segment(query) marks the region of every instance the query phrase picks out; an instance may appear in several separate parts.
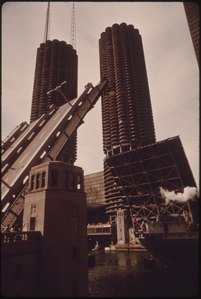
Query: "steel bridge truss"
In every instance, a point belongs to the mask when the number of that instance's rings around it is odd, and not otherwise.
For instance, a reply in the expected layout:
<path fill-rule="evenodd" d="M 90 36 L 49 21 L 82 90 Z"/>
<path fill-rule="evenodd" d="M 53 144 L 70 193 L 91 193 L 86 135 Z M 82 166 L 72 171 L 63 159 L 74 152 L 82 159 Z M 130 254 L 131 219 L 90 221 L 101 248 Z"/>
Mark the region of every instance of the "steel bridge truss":
<path fill-rule="evenodd" d="M 183 214 L 192 219 L 193 216 L 190 201 L 182 202 L 171 201 L 167 204 L 162 198 L 160 192 L 159 186 L 169 191 L 183 192 L 184 187 L 188 186 L 192 187 L 196 185 L 179 137 L 177 136 L 165 140 L 141 147 L 133 148 L 129 145 L 116 147 L 110 151 L 104 162 L 107 170 L 106 172 L 110 172 L 112 184 L 113 181 L 113 187 L 111 191 L 111 183 L 106 187 L 106 192 L 107 211 L 109 214 L 116 213 L 118 208 L 122 208 L 131 209 L 133 215 L 137 218 L 150 219 L 160 215 L 169 214 Z"/>
<path fill-rule="evenodd" d="M 94 86 L 90 83 L 87 84 L 84 91 L 81 96 L 57 108 L 52 105 L 48 108 L 47 112 L 35 121 L 28 125 L 23 123 L 20 126 L 16 131 L 9 136 L 4 144 L 2 158 L 2 182 L 1 186 L 2 194 L 1 202 L 2 208 L 2 215 L 1 226 L 3 230 L 9 225 L 11 227 L 23 210 L 24 202 L 24 196 L 26 192 L 29 173 L 32 167 L 47 161 L 58 160 L 58 158 L 63 149 L 70 139 L 73 134 L 83 122 L 85 116 L 94 106 L 106 85 L 107 81 L 106 80 Z"/>

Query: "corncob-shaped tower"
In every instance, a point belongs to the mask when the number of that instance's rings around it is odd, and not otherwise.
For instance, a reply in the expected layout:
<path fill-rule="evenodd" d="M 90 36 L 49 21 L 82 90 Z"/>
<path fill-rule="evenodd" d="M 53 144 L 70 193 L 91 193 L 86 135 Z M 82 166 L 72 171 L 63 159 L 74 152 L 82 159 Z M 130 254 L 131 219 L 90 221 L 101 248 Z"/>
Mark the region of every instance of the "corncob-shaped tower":
<path fill-rule="evenodd" d="M 103 144 L 105 153 L 116 145 L 131 144 L 137 147 L 143 145 L 155 142 L 155 134 L 150 97 L 145 62 L 141 36 L 140 35 L 138 29 L 134 29 L 133 25 L 127 25 L 123 23 L 120 25 L 115 24 L 110 28 L 109 26 L 102 35 L 99 42 L 100 48 L 100 58 L 101 78 L 106 77 L 108 80 L 108 85 L 102 99 L 103 133 Z"/>
<path fill-rule="evenodd" d="M 41 116 L 51 104 L 53 104 L 58 107 L 65 103 L 66 100 L 69 101 L 77 97 L 77 83 L 78 61 L 76 50 L 72 46 L 64 41 L 52 40 L 48 40 L 49 28 L 49 20 L 50 2 L 48 2 L 45 31 L 45 35 L 44 41 L 37 50 L 35 73 L 33 88 L 32 104 L 30 121 L 32 122 Z M 62 153 L 59 159 L 70 163 L 74 163 L 77 155 L 77 133 L 75 133 Z M 66 99 L 59 92 L 53 89 L 62 84 L 61 89 Z"/>
<path fill-rule="evenodd" d="M 142 41 L 139 31 L 132 26 L 123 23 L 119 25 L 115 24 L 111 27 L 106 28 L 105 32 L 102 33 L 99 42 L 101 79 L 107 78 L 108 84 L 106 89 L 102 97 L 102 114 L 103 136 L 103 148 L 107 158 L 110 151 L 110 155 L 116 147 L 121 146 L 121 149 L 125 148 L 126 150 L 155 142 L 155 133 L 149 89 L 144 55 Z M 107 212 L 111 217 L 115 217 L 116 208 L 125 208 L 125 201 L 120 191 L 113 187 L 116 185 L 108 163 L 108 159 L 104 160 L 105 194 L 107 205 Z"/>

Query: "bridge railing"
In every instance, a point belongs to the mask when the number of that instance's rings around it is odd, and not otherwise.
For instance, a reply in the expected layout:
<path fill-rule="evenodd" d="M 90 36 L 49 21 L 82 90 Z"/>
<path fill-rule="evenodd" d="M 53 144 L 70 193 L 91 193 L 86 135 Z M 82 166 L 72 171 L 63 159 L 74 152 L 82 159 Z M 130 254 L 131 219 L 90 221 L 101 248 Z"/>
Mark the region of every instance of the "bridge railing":
<path fill-rule="evenodd" d="M 90 235 L 111 235 L 111 225 L 109 224 L 88 224 L 87 227 L 87 233 L 88 237 Z"/>

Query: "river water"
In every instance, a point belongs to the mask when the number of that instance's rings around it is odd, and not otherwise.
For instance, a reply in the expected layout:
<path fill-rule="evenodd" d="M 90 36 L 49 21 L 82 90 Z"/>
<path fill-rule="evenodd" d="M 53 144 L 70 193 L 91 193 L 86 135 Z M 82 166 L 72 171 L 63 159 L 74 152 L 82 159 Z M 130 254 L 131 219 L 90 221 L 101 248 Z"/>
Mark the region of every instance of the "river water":
<path fill-rule="evenodd" d="M 152 264 L 152 268 L 146 266 L 146 261 L 150 259 L 150 254 L 145 251 L 114 251 L 110 252 L 95 252 L 95 267 L 88 267 L 88 296 L 91 297 L 176 297 L 180 296 L 183 297 L 190 297 L 198 294 L 197 285 L 198 287 L 197 275 L 193 276 L 175 269 L 170 269 L 161 263 L 158 259 L 154 259 L 156 264 Z"/>

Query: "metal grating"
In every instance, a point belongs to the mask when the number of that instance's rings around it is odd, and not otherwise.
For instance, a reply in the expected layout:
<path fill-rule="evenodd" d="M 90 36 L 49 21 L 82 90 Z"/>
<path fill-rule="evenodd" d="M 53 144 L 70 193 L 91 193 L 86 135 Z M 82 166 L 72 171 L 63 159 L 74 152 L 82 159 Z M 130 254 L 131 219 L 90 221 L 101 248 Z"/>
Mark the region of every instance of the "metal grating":
<path fill-rule="evenodd" d="M 116 213 L 117 207 L 126 208 L 132 207 L 132 211 L 135 216 L 148 219 L 163 214 L 186 214 L 190 217 L 196 212 L 190 204 L 190 202 L 178 203 L 180 202 L 171 202 L 167 204 L 161 199 L 159 186 L 170 191 L 183 192 L 184 187 L 188 186 L 192 187 L 196 185 L 179 137 L 177 136 L 145 146 L 124 151 L 120 146 L 109 153 L 105 160 L 105 166 L 106 170 L 105 175 L 107 179 L 107 172 L 112 177 L 111 184 L 106 185 L 107 213 L 112 214 Z M 113 185 L 113 192 L 110 191 Z"/>

